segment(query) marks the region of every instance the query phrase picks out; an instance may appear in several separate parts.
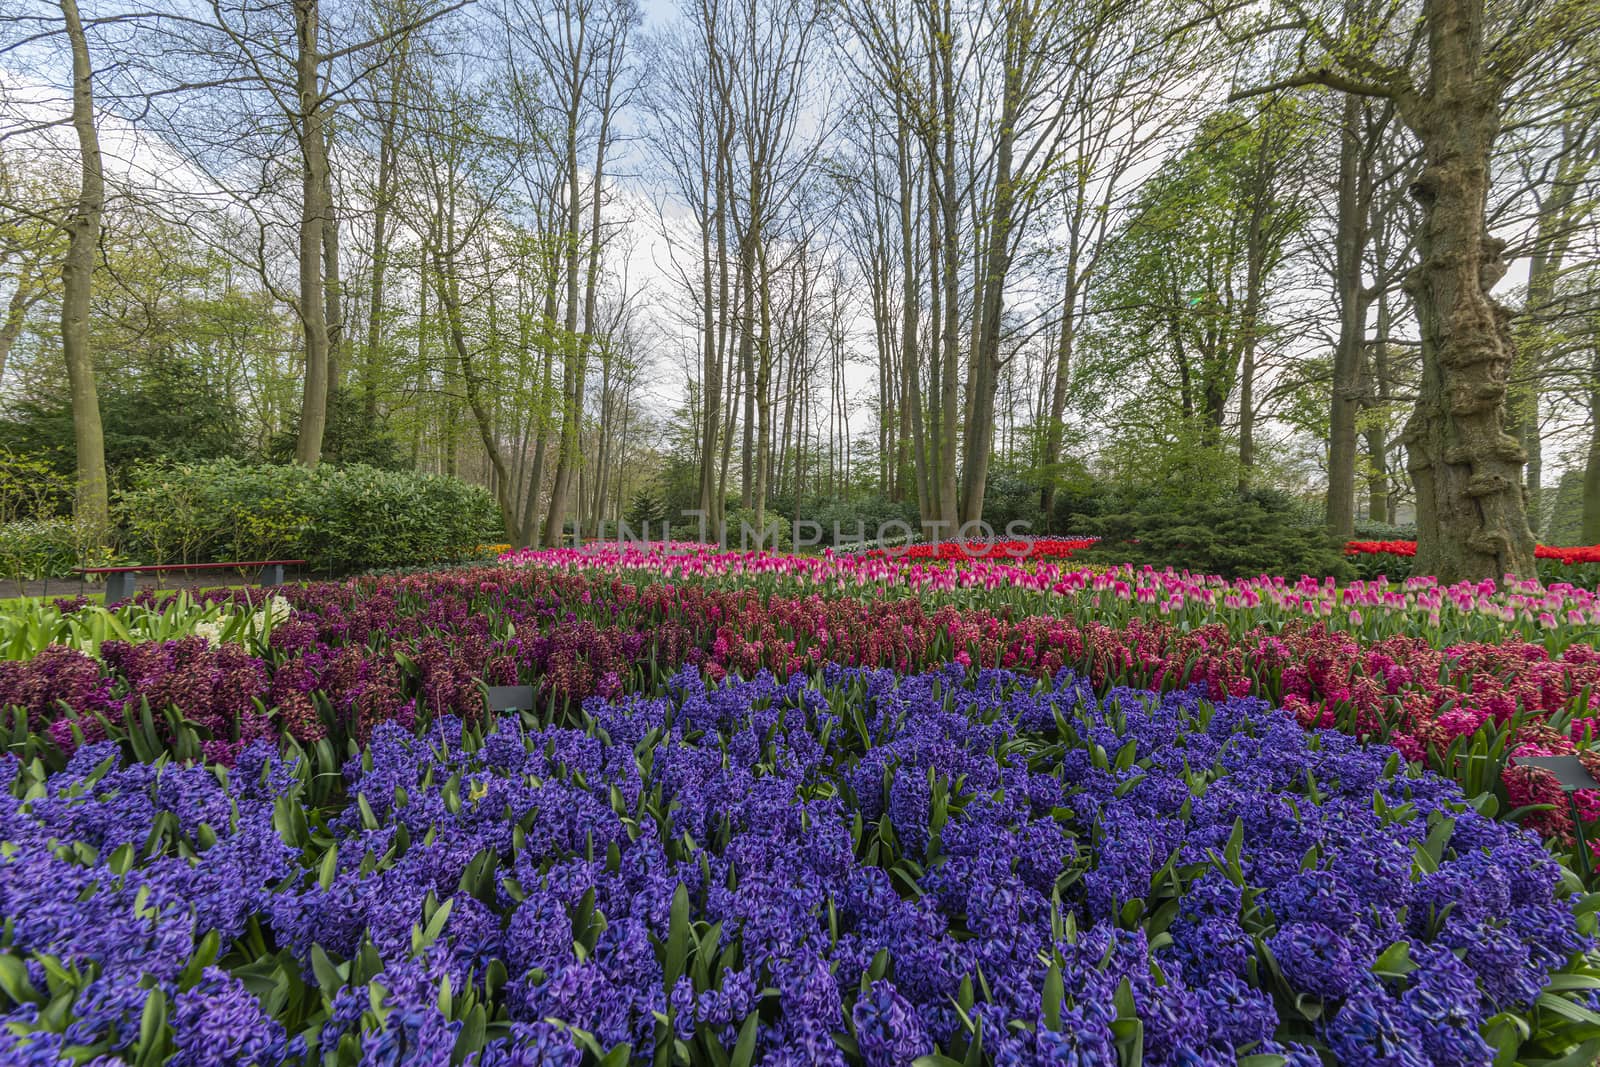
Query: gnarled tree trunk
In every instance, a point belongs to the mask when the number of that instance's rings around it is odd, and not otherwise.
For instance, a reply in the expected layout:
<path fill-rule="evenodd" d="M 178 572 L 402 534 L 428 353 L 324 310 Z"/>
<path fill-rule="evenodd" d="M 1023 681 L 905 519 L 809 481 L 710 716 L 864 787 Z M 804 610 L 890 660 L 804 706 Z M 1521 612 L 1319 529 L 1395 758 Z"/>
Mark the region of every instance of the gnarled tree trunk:
<path fill-rule="evenodd" d="M 1486 219 L 1490 156 L 1500 124 L 1499 90 L 1482 72 L 1484 41 L 1482 0 L 1430 0 L 1426 8 L 1430 56 L 1429 90 L 1401 107 L 1423 145 L 1424 167 L 1411 192 L 1424 213 L 1418 236 L 1419 264 L 1407 277 L 1406 287 L 1416 303 L 1421 336 L 1422 374 L 1417 403 L 1402 434 L 1416 491 L 1418 538 L 1416 570 L 1449 581 L 1534 575 L 1534 539 L 1528 523 L 1522 480 L 1524 449 L 1505 429 L 1507 379 L 1514 353 L 1508 313 L 1488 292 L 1504 274 L 1503 243 L 1487 234 Z"/>

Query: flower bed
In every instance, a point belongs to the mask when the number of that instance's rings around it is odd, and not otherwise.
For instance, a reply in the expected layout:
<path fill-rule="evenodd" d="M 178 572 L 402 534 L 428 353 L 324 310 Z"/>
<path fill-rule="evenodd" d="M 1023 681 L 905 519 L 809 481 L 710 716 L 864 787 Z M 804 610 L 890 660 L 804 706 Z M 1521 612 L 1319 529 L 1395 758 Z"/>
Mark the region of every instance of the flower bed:
<path fill-rule="evenodd" d="M 1454 784 L 1249 700 L 1117 691 L 1100 701 L 1086 682 L 949 668 L 915 677 L 831 667 L 780 684 L 765 676 L 712 689 L 686 671 L 650 695 L 589 703 L 579 717 L 503 718 L 488 732 L 440 717 L 420 735 L 385 723 L 346 767 L 342 797 L 320 800 L 312 773 L 248 746 L 227 776 L 196 767 L 119 766 L 115 748 L 83 747 L 61 773 L 7 758 L 0 870 L 5 1062 L 54 1063 L 60 1053 L 121 1055 L 130 1062 L 555 1064 L 649 1062 L 902 1065 L 929 1054 L 975 1063 L 1231 1063 L 1242 1054 L 1278 1064 L 1465 1064 L 1599 1051 L 1592 905 L 1568 899 L 1563 874 L 1531 837 L 1472 811 Z"/>
<path fill-rule="evenodd" d="M 1568 547 L 1538 545 L 1535 549 L 1538 578 L 1550 584 L 1572 584 L 1591 589 L 1600 584 L 1600 545 Z M 1410 560 L 1417 554 L 1415 541 L 1388 540 L 1384 541 L 1353 541 L 1347 543 L 1346 554 L 1352 558 L 1358 573 L 1369 577 L 1379 566 L 1405 574 L 1410 568 Z"/>
<path fill-rule="evenodd" d="M 1236 631 L 1308 620 L 1355 632 L 1364 640 L 1397 635 L 1421 637 L 1438 648 L 1467 641 L 1536 640 L 1554 653 L 1574 642 L 1593 643 L 1600 638 L 1600 598 L 1594 591 L 1563 583 L 1518 582 L 1501 589 L 1493 581 L 1445 586 L 1423 576 L 1395 584 L 1381 578 L 1338 586 L 1332 579 L 1263 577 L 1228 581 L 1219 577 L 1128 566 L 1094 569 L 1041 559 L 1025 562 L 1000 557 L 937 561 L 827 553 L 816 556 L 727 551 L 708 545 L 648 545 L 611 543 L 578 549 L 524 550 L 501 557 L 509 565 L 552 571 L 639 575 L 669 581 L 689 580 L 771 592 L 867 595 L 915 595 L 944 602 L 1044 615 L 1081 615 L 1120 625 L 1133 618 L 1166 619 L 1190 627 L 1222 622 Z"/>
<path fill-rule="evenodd" d="M 1537 559 L 1558 561 L 1567 565 L 1600 563 L 1600 545 L 1567 547 L 1536 545 L 1535 554 Z M 1350 555 L 1383 554 L 1405 557 L 1414 557 L 1416 553 L 1416 541 L 1391 540 L 1387 541 L 1349 541 L 1346 546 L 1346 553 Z"/>
<path fill-rule="evenodd" d="M 915 543 L 896 548 L 875 548 L 862 555 L 871 558 L 901 558 L 920 561 L 925 560 L 954 561 L 977 559 L 1003 559 L 1020 560 L 1043 559 L 1068 559 L 1076 552 L 1096 544 L 1097 538 L 1041 538 L 1013 539 L 1007 538 L 976 541 L 947 541 Z"/>
<path fill-rule="evenodd" d="M 124 737 L 150 758 L 166 747 L 226 763 L 245 743 L 282 731 L 309 748 L 326 745 L 325 766 L 387 720 L 409 726 L 425 715 L 482 708 L 481 685 L 535 684 L 550 707 L 654 687 L 685 663 L 702 667 L 709 677 L 809 670 L 828 662 L 916 671 L 952 658 L 1049 676 L 1064 666 L 1081 671 L 1103 691 L 1119 684 L 1170 689 L 1200 682 L 1213 697 L 1254 694 L 1286 706 L 1305 722 L 1392 744 L 1478 793 L 1493 793 L 1502 812 L 1528 808 L 1520 817 L 1558 842 L 1568 842 L 1572 828 L 1564 800 L 1546 774 L 1502 771 L 1511 755 L 1568 752 L 1600 729 L 1588 695 L 1600 682 L 1600 651 L 1580 642 L 1555 655 L 1544 646 L 1512 640 L 1436 647 L 1421 638 L 1373 635 L 1290 619 L 1244 627 L 1254 608 L 1221 615 L 1232 624 L 1193 622 L 1187 611 L 1147 619 L 1109 589 L 1104 610 L 1059 618 L 1014 609 L 1008 590 L 958 589 L 975 607 L 833 589 L 799 595 L 788 577 L 762 588 L 747 571 L 661 582 L 648 573 L 538 567 L 464 571 L 310 585 L 288 591 L 295 614 L 272 628 L 267 647 L 211 646 L 197 638 L 140 645 L 107 642 L 100 657 L 57 647 L 27 663 L 0 663 L 0 706 L 24 709 L 12 729 L 14 749 L 32 755 L 28 738 L 42 735 L 70 750 L 76 728 L 85 738 Z M 1588 816 L 1600 815 L 1600 797 L 1579 797 Z"/>

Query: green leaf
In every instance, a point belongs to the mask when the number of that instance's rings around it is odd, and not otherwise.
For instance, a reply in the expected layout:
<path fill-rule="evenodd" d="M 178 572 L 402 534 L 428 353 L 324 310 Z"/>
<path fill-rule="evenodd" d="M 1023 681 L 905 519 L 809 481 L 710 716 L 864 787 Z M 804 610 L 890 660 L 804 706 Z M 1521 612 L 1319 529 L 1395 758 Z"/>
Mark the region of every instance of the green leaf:
<path fill-rule="evenodd" d="M 32 985 L 29 979 L 25 963 L 15 955 L 5 953 L 0 955 L 0 989 L 16 1004 L 43 1001 L 43 997 Z"/>
<path fill-rule="evenodd" d="M 754 1054 L 759 1027 L 759 1010 L 752 1010 L 742 1024 L 730 1063 L 730 1067 L 750 1067 Z"/>
<path fill-rule="evenodd" d="M 688 890 L 681 881 L 675 889 L 670 909 L 669 928 L 663 965 L 666 987 L 670 988 L 683 973 L 689 950 L 690 934 Z"/>
<path fill-rule="evenodd" d="M 160 1063 L 164 1057 L 160 1048 L 162 1032 L 166 1025 L 167 1017 L 167 1006 L 165 994 L 159 987 L 149 991 L 142 1013 L 139 1036 L 140 1062 Z"/>
<path fill-rule="evenodd" d="M 339 971 L 320 944 L 313 943 L 310 953 L 313 973 L 321 990 L 330 1000 L 345 983 Z"/>
<path fill-rule="evenodd" d="M 454 897 L 441 904 L 419 933 L 413 933 L 413 953 L 418 954 L 435 942 L 443 930 L 449 916 Z"/>
<path fill-rule="evenodd" d="M 1576 1023 L 1600 1026 L 1600 1014 L 1561 997 L 1548 993 L 1541 993 L 1536 1002 L 1539 1008 L 1550 1011 Z"/>
<path fill-rule="evenodd" d="M 1418 965 L 1410 959 L 1410 944 L 1406 941 L 1399 941 L 1388 947 L 1374 962 L 1371 969 L 1374 973 L 1385 976 L 1402 977 L 1417 969 Z"/>
<path fill-rule="evenodd" d="M 1062 974 L 1058 961 L 1052 960 L 1046 974 L 1042 996 L 1042 1012 L 1045 1025 L 1050 1031 L 1059 1031 L 1061 1027 L 1061 1010 L 1064 993 Z"/>
<path fill-rule="evenodd" d="M 336 843 L 331 843 L 326 851 L 319 868 L 318 884 L 322 890 L 326 891 L 331 888 L 336 876 L 338 857 L 338 848 Z"/>

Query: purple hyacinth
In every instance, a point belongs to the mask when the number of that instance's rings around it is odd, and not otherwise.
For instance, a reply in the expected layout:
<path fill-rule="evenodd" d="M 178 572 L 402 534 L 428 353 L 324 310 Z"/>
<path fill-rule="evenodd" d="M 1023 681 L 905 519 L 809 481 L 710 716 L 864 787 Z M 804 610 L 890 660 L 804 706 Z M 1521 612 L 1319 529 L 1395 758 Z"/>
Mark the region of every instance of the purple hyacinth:
<path fill-rule="evenodd" d="M 856 1002 L 852 1014 L 857 1044 L 868 1067 L 897 1067 L 932 1051 L 932 1044 L 923 1025 L 910 1004 L 899 993 L 891 982 L 880 979 L 872 983 Z"/>
<path fill-rule="evenodd" d="M 260 1001 L 237 979 L 219 968 L 206 968 L 200 983 L 192 989 L 177 995 L 173 1017 L 173 1040 L 177 1050 L 171 1061 L 172 1067 L 249 1067 L 256 1064 L 276 1064 L 288 1055 L 282 1026 L 264 1013 Z"/>

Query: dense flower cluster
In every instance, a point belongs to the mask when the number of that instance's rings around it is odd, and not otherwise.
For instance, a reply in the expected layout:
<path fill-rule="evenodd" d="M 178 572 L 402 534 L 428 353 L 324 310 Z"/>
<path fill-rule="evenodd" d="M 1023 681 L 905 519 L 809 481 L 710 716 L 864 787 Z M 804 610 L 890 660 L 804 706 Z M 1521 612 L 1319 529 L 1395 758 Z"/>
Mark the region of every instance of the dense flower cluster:
<path fill-rule="evenodd" d="M 1533 837 L 1472 810 L 1456 785 L 1332 731 L 1308 731 L 1256 698 L 1116 689 L 1099 700 L 1088 680 L 949 668 L 913 676 L 827 665 L 814 675 L 709 684 L 693 669 L 671 676 L 660 694 L 589 700 L 578 715 L 504 716 L 485 730 L 442 716 L 420 734 L 383 722 L 345 769 L 345 800 L 307 812 L 310 774 L 255 743 L 239 752 L 233 769 L 121 763 L 114 745 L 84 745 L 59 774 L 6 757 L 0 809 L 0 975 L 9 1006 L 0 1024 L 0 1059 L 56 1065 L 65 1053 L 177 1063 L 570 1064 L 684 1058 L 696 1063 L 903 1065 L 927 1053 L 992 1064 L 1078 1063 L 1218 1064 L 1273 1053 L 1285 1064 L 1488 1065 L 1503 1039 L 1535 1058 L 1569 1049 L 1574 1028 L 1593 1028 L 1593 917 L 1565 900 L 1560 870 Z"/>
<path fill-rule="evenodd" d="M 1538 559 L 1558 561 L 1567 565 L 1600 563 L 1600 545 L 1567 547 L 1536 545 L 1535 555 Z M 1346 546 L 1346 555 L 1384 554 L 1405 557 L 1415 557 L 1417 548 L 1415 541 L 1390 540 L 1386 541 L 1349 541 Z"/>
<path fill-rule="evenodd" d="M 1075 553 L 1096 543 L 1097 538 L 1036 538 L 1006 539 L 922 542 L 897 547 L 873 549 L 864 554 L 870 558 L 902 558 L 912 560 L 930 560 L 953 561 L 976 559 L 1009 559 L 1013 560 L 1068 559 Z"/>
<path fill-rule="evenodd" d="M 501 557 L 514 566 L 613 576 L 623 572 L 660 580 L 709 582 L 778 591 L 895 595 L 1009 605 L 1024 613 L 1092 616 L 1105 622 L 1161 618 L 1192 626 L 1220 622 L 1233 629 L 1311 621 L 1356 632 L 1365 638 L 1394 635 L 1421 636 L 1434 646 L 1522 637 L 1557 651 L 1574 642 L 1593 642 L 1600 631 L 1600 594 L 1562 582 L 1463 582 L 1443 587 L 1432 577 L 1416 576 L 1394 584 L 1384 578 L 1338 585 L 1332 578 L 1264 576 L 1237 580 L 1145 567 L 1089 568 L 1043 558 L 1020 560 L 998 553 L 981 558 L 952 549 L 953 559 L 903 558 L 901 548 L 878 553 L 828 553 L 813 555 L 728 551 L 709 545 L 677 542 L 664 544 L 604 543 L 569 549 L 524 550 Z"/>
<path fill-rule="evenodd" d="M 1569 752 L 1600 730 L 1600 712 L 1585 695 L 1600 686 L 1600 651 L 1581 641 L 1559 651 L 1530 641 L 1464 642 L 1438 647 L 1430 639 L 1288 617 L 1266 622 L 1247 611 L 1208 622 L 1204 616 L 1119 613 L 1121 579 L 1097 575 L 1082 588 L 1094 611 L 1056 616 L 1030 612 L 1005 590 L 968 589 L 910 599 L 783 580 L 765 588 L 751 579 L 762 560 L 740 561 L 730 579 L 703 572 L 669 581 L 647 573 L 558 566 L 482 569 L 310 585 L 287 590 L 294 611 L 273 627 L 265 647 L 209 646 L 201 637 L 136 645 L 107 641 L 99 656 L 55 646 L 28 662 L 0 662 L 0 707 L 22 708 L 27 728 L 70 750 L 74 727 L 89 741 L 150 708 L 159 742 L 172 740 L 164 712 L 172 707 L 199 732 L 198 748 L 224 764 L 247 742 L 282 729 L 302 743 L 360 741 L 384 721 L 408 726 L 443 712 L 470 716 L 483 707 L 481 686 L 534 682 L 545 707 L 650 688 L 683 665 L 700 666 L 709 677 L 809 670 L 828 662 L 915 671 L 949 659 L 1049 676 L 1064 666 L 1080 671 L 1102 691 L 1121 684 L 1169 689 L 1202 682 L 1213 697 L 1253 694 L 1289 708 L 1308 726 L 1331 727 L 1396 745 L 1403 753 L 1459 779 L 1471 794 L 1496 791 L 1508 757 Z M 1572 829 L 1564 799 L 1546 774 L 1516 770 L 1504 776 L 1506 810 L 1534 805 L 1529 824 L 1565 841 Z M 1583 812 L 1600 816 L 1598 799 L 1580 793 Z"/>

